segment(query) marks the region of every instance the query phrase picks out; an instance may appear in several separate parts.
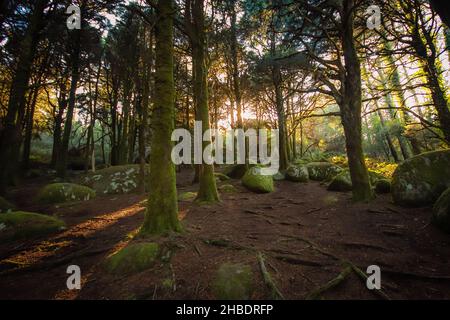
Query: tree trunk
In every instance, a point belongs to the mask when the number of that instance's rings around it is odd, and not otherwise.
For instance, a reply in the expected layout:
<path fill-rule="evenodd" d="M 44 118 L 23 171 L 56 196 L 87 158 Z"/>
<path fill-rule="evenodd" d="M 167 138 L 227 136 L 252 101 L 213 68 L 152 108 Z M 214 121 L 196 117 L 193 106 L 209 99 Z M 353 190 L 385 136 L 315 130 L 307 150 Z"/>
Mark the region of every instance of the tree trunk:
<path fill-rule="evenodd" d="M 341 16 L 342 22 L 342 44 L 344 56 L 346 74 L 345 79 L 343 97 L 339 104 L 341 109 L 342 119 L 346 140 L 346 146 L 350 172 L 353 188 L 353 199 L 356 201 L 367 201 L 372 199 L 374 195 L 371 187 L 368 172 L 365 163 L 362 144 L 362 132 L 361 117 L 362 101 L 361 78 L 361 72 L 360 65 L 354 41 L 354 0 L 344 0 Z"/>
<path fill-rule="evenodd" d="M 171 159 L 171 153 L 173 145 L 171 138 L 172 132 L 174 128 L 175 114 L 174 98 L 175 94 L 173 67 L 174 40 L 173 29 L 174 17 L 173 0 L 159 0 L 156 8 L 158 20 L 155 27 L 156 39 L 155 91 L 154 100 L 154 108 L 152 116 L 152 145 L 150 159 L 150 169 L 149 182 L 151 186 L 144 223 L 140 231 L 141 235 L 161 234 L 173 231 L 180 231 L 181 227 L 178 220 L 178 209 L 175 167 Z"/>
<path fill-rule="evenodd" d="M 31 73 L 31 68 L 39 40 L 39 33 L 43 19 L 44 11 L 48 1 L 44 0 L 38 0 L 35 4 L 33 12 L 30 18 L 29 24 L 24 37 L 20 45 L 21 49 L 18 59 L 16 72 L 12 81 L 7 113 L 3 123 L 3 127 L 0 133 L 0 193 L 4 192 L 6 187 L 14 181 L 19 160 L 19 155 L 18 151 L 21 143 L 22 125 L 26 105 L 25 97 Z"/>

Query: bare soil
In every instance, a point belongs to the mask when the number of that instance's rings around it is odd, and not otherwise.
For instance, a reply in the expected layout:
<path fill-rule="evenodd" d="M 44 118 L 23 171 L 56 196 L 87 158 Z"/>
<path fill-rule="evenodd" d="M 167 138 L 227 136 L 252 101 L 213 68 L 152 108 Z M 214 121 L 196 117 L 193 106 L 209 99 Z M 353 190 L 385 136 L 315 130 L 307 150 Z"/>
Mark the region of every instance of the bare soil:
<path fill-rule="evenodd" d="M 351 194 L 327 192 L 325 185 L 314 182 L 304 184 L 285 181 L 276 182 L 276 192 L 269 194 L 255 194 L 244 189 L 238 180 L 230 181 L 240 192 L 221 195 L 222 202 L 216 205 L 199 206 L 191 201 L 180 202 L 180 217 L 185 231 L 181 234 L 153 240 L 163 243 L 171 255 L 170 264 L 162 263 L 139 274 L 114 276 L 103 271 L 102 263 L 106 257 L 128 243 L 143 221 L 146 197 L 139 195 L 100 196 L 88 202 L 42 207 L 33 204 L 32 198 L 46 181 L 38 178 L 11 192 L 22 210 L 51 214 L 62 218 L 68 225 L 67 230 L 43 239 L 0 244 L 0 299 L 214 299 L 210 284 L 220 264 L 227 262 L 248 264 L 254 271 L 254 299 L 270 299 L 270 291 L 264 283 L 257 257 L 260 252 L 264 255 L 266 266 L 278 288 L 286 299 L 304 299 L 309 293 L 333 279 L 344 269 L 343 260 L 365 271 L 369 265 L 377 265 L 381 268 L 383 296 L 367 289 L 365 281 L 354 273 L 336 287 L 322 294 L 325 299 L 450 299 L 450 238 L 430 224 L 431 208 L 403 208 L 394 206 L 389 195 L 382 195 L 369 204 L 356 204 L 351 201 Z M 66 290 L 67 267 L 73 264 L 80 265 L 84 283 L 80 291 Z M 193 173 L 189 170 L 184 170 L 177 175 L 179 192 L 196 191 L 197 186 L 191 184 Z M 174 280 L 172 286 L 163 285 L 165 279 Z"/>

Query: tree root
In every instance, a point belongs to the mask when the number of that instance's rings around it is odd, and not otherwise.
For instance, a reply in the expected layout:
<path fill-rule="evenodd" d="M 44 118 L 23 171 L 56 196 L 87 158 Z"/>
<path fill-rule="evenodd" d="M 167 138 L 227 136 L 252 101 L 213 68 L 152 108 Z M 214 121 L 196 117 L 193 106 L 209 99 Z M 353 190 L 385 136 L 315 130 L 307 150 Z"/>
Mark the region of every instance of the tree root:
<path fill-rule="evenodd" d="M 265 283 L 270 290 L 271 292 L 271 297 L 276 300 L 284 300 L 284 296 L 283 295 L 276 286 L 269 272 L 268 272 L 264 262 L 264 258 L 262 254 L 258 252 L 258 259 L 260 267 L 261 272 Z"/>
<path fill-rule="evenodd" d="M 347 265 L 350 266 L 353 271 L 363 282 L 365 286 L 368 278 L 367 274 L 364 272 L 359 268 L 353 264 L 349 262 L 346 262 Z M 382 290 L 380 289 L 381 290 L 374 289 L 376 290 L 369 290 L 372 292 L 376 295 L 380 297 L 385 300 L 391 300 L 389 296 Z"/>
<path fill-rule="evenodd" d="M 340 284 L 351 274 L 352 270 L 351 266 L 346 266 L 342 272 L 335 278 L 330 281 L 326 284 L 314 290 L 306 296 L 306 300 L 314 300 L 319 299 L 321 295 L 327 291 L 332 289 L 339 285 Z"/>

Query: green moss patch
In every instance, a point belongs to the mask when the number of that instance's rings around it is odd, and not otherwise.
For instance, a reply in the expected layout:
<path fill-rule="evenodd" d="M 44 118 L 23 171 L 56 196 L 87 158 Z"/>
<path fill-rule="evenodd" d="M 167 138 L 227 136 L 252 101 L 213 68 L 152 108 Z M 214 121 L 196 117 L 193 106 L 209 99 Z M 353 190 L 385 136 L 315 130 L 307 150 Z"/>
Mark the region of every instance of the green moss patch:
<path fill-rule="evenodd" d="M 217 189 L 221 192 L 224 193 L 235 193 L 239 191 L 232 185 L 230 184 L 225 184 L 221 186 Z"/>
<path fill-rule="evenodd" d="M 56 183 L 48 185 L 41 190 L 37 196 L 36 201 L 43 204 L 52 204 L 68 202 L 81 201 L 87 201 L 93 199 L 96 195 L 95 191 L 87 187 L 75 184 L 67 183 Z"/>
<path fill-rule="evenodd" d="M 195 192 L 185 192 L 183 193 L 182 193 L 178 196 L 178 200 L 181 201 L 193 201 L 197 197 L 197 193 Z"/>
<path fill-rule="evenodd" d="M 215 277 L 212 287 L 215 297 L 220 300 L 247 300 L 251 298 L 253 288 L 253 275 L 250 267 L 246 265 L 225 263 L 220 266 Z"/>
<path fill-rule="evenodd" d="M 228 181 L 232 179 L 228 176 L 222 173 L 216 173 L 218 172 L 214 173 L 215 177 L 220 181 Z"/>
<path fill-rule="evenodd" d="M 259 193 L 270 193 L 274 191 L 274 186 L 272 176 L 264 175 L 260 174 L 260 167 L 254 167 L 249 169 L 246 173 L 242 179 L 242 183 L 245 187 L 251 191 Z"/>
<path fill-rule="evenodd" d="M 5 240 L 24 239 L 33 238 L 45 235 L 65 229 L 65 226 L 64 222 L 54 217 L 35 213 L 23 212 L 14 212 L 0 215 L 0 239 Z"/>
<path fill-rule="evenodd" d="M 331 182 L 328 186 L 328 190 L 331 191 L 336 191 L 341 192 L 352 191 L 352 184 L 351 177 L 349 169 L 345 169 L 335 177 L 333 178 Z M 378 181 L 382 180 L 386 180 L 386 178 L 380 174 L 369 170 L 369 177 L 371 185 L 374 186 L 376 185 Z"/>
<path fill-rule="evenodd" d="M 309 180 L 309 175 L 307 167 L 302 165 L 291 165 L 286 171 L 286 179 L 293 182 L 308 182 Z"/>
<path fill-rule="evenodd" d="M 433 216 L 432 220 L 434 225 L 435 225 L 442 230 L 450 234 L 450 187 L 440 196 L 434 205 L 433 210 Z"/>
<path fill-rule="evenodd" d="M 137 192 L 139 187 L 140 165 L 124 165 L 122 166 L 115 166 L 96 171 L 95 173 L 90 173 L 80 179 L 79 183 L 95 190 L 99 194 L 127 194 Z M 149 166 L 146 164 L 146 177 L 149 173 Z M 146 179 L 146 190 L 149 191 L 148 179 Z"/>
<path fill-rule="evenodd" d="M 15 210 L 15 206 L 11 203 L 2 197 L 0 197 L 0 213 L 5 213 L 10 212 Z"/>
<path fill-rule="evenodd" d="M 159 244 L 155 243 L 135 243 L 137 244 L 132 244 L 124 248 L 107 258 L 105 265 L 107 271 L 114 274 L 127 274 L 140 272 L 149 268 L 152 267 L 157 260 L 160 252 Z"/>
<path fill-rule="evenodd" d="M 395 203 L 406 206 L 420 206 L 433 204 L 446 189 L 450 187 L 450 150 L 443 150 L 420 154 L 407 160 L 398 166 L 393 175 L 392 184 L 392 194 Z"/>

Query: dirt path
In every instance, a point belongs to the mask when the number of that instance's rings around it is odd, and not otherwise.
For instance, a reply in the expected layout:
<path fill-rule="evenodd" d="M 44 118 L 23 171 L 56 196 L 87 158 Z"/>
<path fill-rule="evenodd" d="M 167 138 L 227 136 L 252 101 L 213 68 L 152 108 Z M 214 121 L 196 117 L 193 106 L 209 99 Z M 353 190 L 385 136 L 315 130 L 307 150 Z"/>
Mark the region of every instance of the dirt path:
<path fill-rule="evenodd" d="M 212 206 L 200 207 L 190 202 L 180 202 L 180 210 L 186 232 L 171 240 L 175 245 L 170 269 L 159 265 L 144 272 L 130 276 L 112 276 L 103 272 L 101 264 L 105 257 L 127 243 L 142 222 L 146 197 L 134 195 L 106 196 L 85 203 L 55 207 L 37 208 L 25 200 L 26 209 L 57 215 L 63 218 L 69 226 L 67 230 L 49 238 L 38 241 L 0 245 L 0 299 L 7 299 L 182 299 L 213 299 L 210 284 L 215 271 L 222 262 L 235 262 L 246 263 L 252 267 L 255 275 L 255 300 L 269 297 L 260 272 L 257 257 L 258 251 L 264 254 L 268 269 L 281 292 L 287 299 L 304 299 L 309 292 L 337 276 L 343 269 L 342 260 L 349 261 L 364 271 L 370 265 L 381 266 L 383 291 L 392 299 L 450 299 L 450 238 L 429 224 L 430 208 L 412 209 L 399 208 L 390 203 L 390 196 L 381 196 L 369 205 L 352 203 L 348 193 L 330 193 L 320 183 L 297 184 L 284 181 L 276 183 L 276 192 L 264 196 L 246 191 L 237 181 L 231 181 L 240 192 L 234 194 L 222 194 L 222 203 Z M 337 299 L 379 299 L 356 274 L 352 274 L 342 285 L 324 294 L 324 298 Z M 83 275 L 82 291 L 66 291 L 66 267 L 72 264 L 80 265 Z M 195 191 L 196 187 L 190 185 L 191 173 L 183 170 L 178 179 L 179 192 Z M 18 191 L 17 198 L 35 192 L 40 184 L 34 184 Z M 175 279 L 176 287 L 164 288 L 161 284 L 164 279 Z"/>

